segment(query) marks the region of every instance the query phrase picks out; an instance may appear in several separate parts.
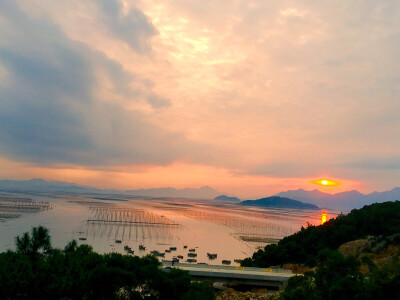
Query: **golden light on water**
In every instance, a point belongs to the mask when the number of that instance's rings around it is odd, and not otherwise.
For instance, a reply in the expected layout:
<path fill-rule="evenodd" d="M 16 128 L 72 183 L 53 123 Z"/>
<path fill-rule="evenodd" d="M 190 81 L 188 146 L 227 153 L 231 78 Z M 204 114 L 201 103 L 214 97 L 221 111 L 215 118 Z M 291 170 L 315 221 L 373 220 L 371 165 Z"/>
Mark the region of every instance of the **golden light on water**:
<path fill-rule="evenodd" d="M 324 209 L 321 213 L 321 225 L 325 223 L 327 220 L 327 213 Z"/>
<path fill-rule="evenodd" d="M 320 179 L 316 180 L 313 180 L 312 183 L 315 184 L 323 186 L 335 186 L 340 185 L 340 182 L 332 180 L 326 179 Z"/>

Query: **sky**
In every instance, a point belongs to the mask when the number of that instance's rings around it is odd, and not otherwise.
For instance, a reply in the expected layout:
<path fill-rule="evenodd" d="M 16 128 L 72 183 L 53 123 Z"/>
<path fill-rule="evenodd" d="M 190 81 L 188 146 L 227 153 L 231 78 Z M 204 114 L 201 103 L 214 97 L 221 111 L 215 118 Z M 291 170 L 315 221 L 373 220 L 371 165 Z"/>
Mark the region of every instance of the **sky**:
<path fill-rule="evenodd" d="M 166 0 L 75 0 L 63 1 L 41 0 L 1 0 L 0 5 L 0 179 L 21 179 L 40 178 L 72 182 L 103 188 L 133 189 L 171 186 L 176 188 L 210 186 L 221 192 L 242 197 L 268 196 L 283 190 L 302 188 L 320 190 L 332 193 L 355 189 L 366 192 L 387 190 L 400 185 L 400 5 L 397 0 L 313 1 L 218 0 L 210 1 Z M 313 182 L 325 178 L 339 181 L 339 185 L 320 187 Z"/>

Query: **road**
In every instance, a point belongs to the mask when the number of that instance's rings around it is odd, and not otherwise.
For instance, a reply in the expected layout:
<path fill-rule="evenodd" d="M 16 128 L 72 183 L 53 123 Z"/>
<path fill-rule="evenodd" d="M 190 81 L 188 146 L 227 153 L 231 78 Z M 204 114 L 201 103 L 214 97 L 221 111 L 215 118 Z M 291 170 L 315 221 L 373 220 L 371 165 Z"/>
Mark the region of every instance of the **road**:
<path fill-rule="evenodd" d="M 180 263 L 176 263 L 172 266 L 172 262 L 163 262 L 164 269 L 169 270 L 172 268 L 177 268 L 188 271 L 193 277 L 197 277 L 214 281 L 220 281 L 240 284 L 244 284 L 260 286 L 267 286 L 280 287 L 288 281 L 290 277 L 296 276 L 296 275 L 286 270 L 281 269 L 261 268 L 236 267 L 234 266 L 222 266 L 198 264 Z"/>

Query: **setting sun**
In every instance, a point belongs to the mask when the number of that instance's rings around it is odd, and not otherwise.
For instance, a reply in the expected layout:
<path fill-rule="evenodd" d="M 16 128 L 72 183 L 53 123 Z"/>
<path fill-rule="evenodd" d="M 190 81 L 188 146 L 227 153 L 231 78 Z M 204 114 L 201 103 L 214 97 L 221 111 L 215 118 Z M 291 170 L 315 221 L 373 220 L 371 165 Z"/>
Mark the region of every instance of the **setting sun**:
<path fill-rule="evenodd" d="M 340 185 L 340 182 L 326 179 L 319 179 L 317 180 L 313 180 L 312 183 L 315 184 L 325 186 L 335 186 Z"/>

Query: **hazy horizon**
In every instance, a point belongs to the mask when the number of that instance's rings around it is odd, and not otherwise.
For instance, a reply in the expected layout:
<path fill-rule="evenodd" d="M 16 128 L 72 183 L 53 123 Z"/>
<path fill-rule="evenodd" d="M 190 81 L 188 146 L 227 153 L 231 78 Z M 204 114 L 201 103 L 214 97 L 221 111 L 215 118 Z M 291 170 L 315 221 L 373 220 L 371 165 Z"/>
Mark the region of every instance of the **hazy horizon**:
<path fill-rule="evenodd" d="M 48 183 L 61 184 L 61 186 L 68 185 L 76 185 L 82 187 L 89 188 L 98 189 L 107 194 L 107 191 L 112 191 L 112 190 L 124 192 L 130 192 L 143 190 L 143 191 L 174 189 L 177 191 L 193 190 L 193 195 L 195 195 L 197 189 L 199 192 L 203 189 L 209 189 L 215 192 L 216 196 L 223 195 L 238 197 L 242 200 L 245 200 L 253 198 L 262 198 L 269 197 L 293 191 L 317 192 L 321 192 L 325 194 L 332 195 L 337 195 L 342 193 L 353 192 L 353 191 L 358 192 L 365 196 L 375 193 L 389 192 L 400 188 L 400 187 L 393 187 L 387 190 L 374 191 L 369 193 L 363 193 L 357 190 L 349 190 L 338 192 L 324 191 L 324 187 L 320 188 L 312 188 L 306 189 L 300 188 L 294 189 L 282 190 L 277 193 L 271 194 L 252 194 L 241 195 L 233 194 L 228 191 L 223 191 L 214 189 L 211 185 L 197 186 L 188 186 L 181 188 L 176 188 L 169 186 L 162 186 L 145 188 L 125 189 L 109 189 L 102 187 L 97 188 L 97 187 L 86 185 L 81 185 L 75 182 L 54 181 L 50 180 L 45 180 L 42 178 L 31 178 L 26 180 L 0 179 L 0 182 L 4 180 L 5 181 L 29 182 L 32 181 L 44 181 Z M 292 198 L 296 200 L 300 200 L 295 197 L 287 196 L 282 196 L 284 197 Z M 196 196 L 189 196 L 186 198 L 197 198 Z M 163 196 L 158 194 L 152 196 L 156 197 Z M 30 189 L 23 189 L 20 191 L 27 191 Z M 213 195 L 210 199 L 215 197 Z M 171 197 L 170 195 L 165 197 Z M 299 199 L 303 201 L 303 199 Z"/>

